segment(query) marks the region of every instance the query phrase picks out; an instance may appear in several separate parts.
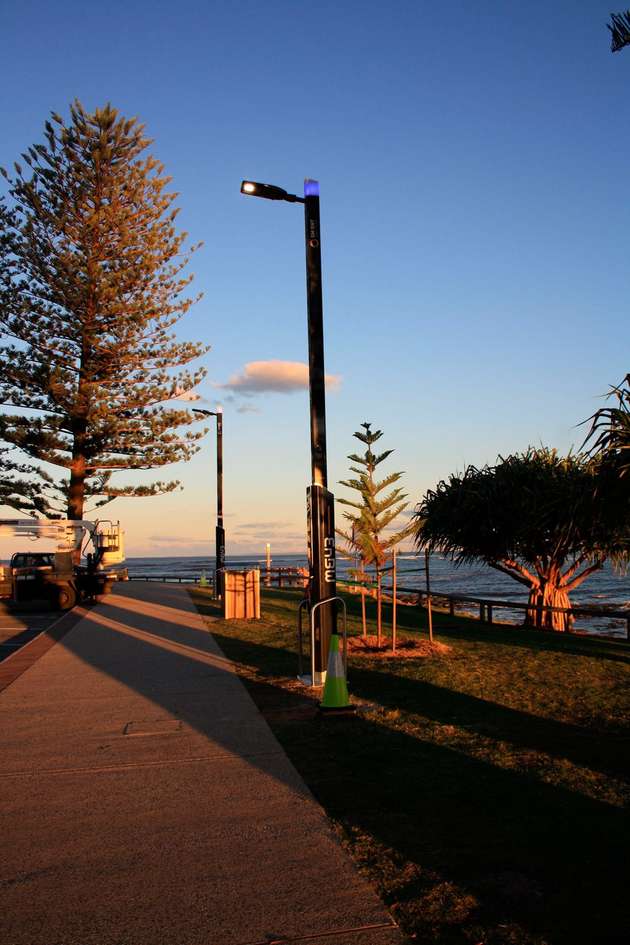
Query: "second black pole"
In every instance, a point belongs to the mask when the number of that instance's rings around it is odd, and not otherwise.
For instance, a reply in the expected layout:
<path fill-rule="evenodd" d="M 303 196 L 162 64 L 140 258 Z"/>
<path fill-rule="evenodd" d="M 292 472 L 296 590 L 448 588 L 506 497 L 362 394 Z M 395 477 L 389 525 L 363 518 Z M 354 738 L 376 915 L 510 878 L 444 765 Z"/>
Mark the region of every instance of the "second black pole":
<path fill-rule="evenodd" d="M 225 532 L 223 524 L 223 413 L 219 409 L 216 413 L 217 431 L 217 521 L 215 535 L 215 579 L 216 585 L 215 594 L 223 599 L 224 595 L 225 575 Z"/>

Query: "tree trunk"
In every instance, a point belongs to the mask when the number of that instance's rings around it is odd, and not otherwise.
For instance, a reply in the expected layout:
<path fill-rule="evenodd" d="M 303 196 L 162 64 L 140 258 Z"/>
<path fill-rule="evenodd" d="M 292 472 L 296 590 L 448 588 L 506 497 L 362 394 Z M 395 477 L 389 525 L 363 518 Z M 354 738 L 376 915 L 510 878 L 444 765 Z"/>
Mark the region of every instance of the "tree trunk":
<path fill-rule="evenodd" d="M 74 461 L 71 471 L 68 495 L 67 518 L 73 520 L 81 520 L 83 517 L 84 493 L 85 489 L 85 475 L 80 472 L 75 472 L 75 464 Z"/>
<path fill-rule="evenodd" d="M 577 556 L 563 574 L 562 568 L 567 562 L 555 560 L 535 563 L 535 568 L 530 570 L 514 559 L 507 559 L 486 562 L 497 570 L 509 576 L 528 588 L 529 596 L 524 625 L 561 632 L 570 630 L 574 623 L 573 615 L 544 610 L 543 607 L 567 608 L 571 607 L 569 594 L 591 574 L 601 569 L 606 561 L 606 555 L 598 556 L 579 573 L 579 568 L 589 560 L 585 552 Z"/>
<path fill-rule="evenodd" d="M 70 470 L 70 479 L 68 491 L 67 517 L 71 520 L 82 520 L 83 515 L 85 492 L 85 480 L 86 476 L 85 469 L 86 465 L 84 456 L 74 454 Z M 80 565 L 81 561 L 81 542 L 79 542 L 79 547 L 74 549 L 72 555 L 73 565 Z"/>
<path fill-rule="evenodd" d="M 573 615 L 543 610 L 544 606 L 567 608 L 571 606 L 569 595 L 565 589 L 558 586 L 555 581 L 549 579 L 530 589 L 528 602 L 531 608 L 526 611 L 525 625 L 532 626 L 542 629 L 562 632 L 570 630 L 574 622 Z"/>

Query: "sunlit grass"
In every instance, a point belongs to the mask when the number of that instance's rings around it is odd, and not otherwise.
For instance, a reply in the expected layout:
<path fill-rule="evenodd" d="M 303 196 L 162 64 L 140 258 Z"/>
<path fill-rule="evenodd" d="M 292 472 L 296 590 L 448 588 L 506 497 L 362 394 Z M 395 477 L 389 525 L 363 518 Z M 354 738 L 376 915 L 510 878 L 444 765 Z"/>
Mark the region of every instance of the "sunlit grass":
<path fill-rule="evenodd" d="M 447 945 L 482 942 L 527 945 L 586 942 L 620 942 L 624 939 L 626 828 L 622 808 L 628 799 L 628 647 L 622 644 L 520 629 L 491 627 L 466 618 L 435 617 L 436 639 L 452 648 L 447 656 L 414 660 L 355 657 L 349 663 L 349 690 L 363 710 L 354 718 L 319 719 L 312 710 L 311 694 L 296 683 L 296 611 L 299 592 L 269 591 L 264 594 L 262 622 L 215 620 L 211 629 L 227 655 L 237 663 L 252 694 L 293 761 L 334 822 L 361 867 L 367 871 L 401 925 L 419 940 Z M 423 614 L 416 608 L 398 610 L 403 636 L 426 631 Z M 360 631 L 359 599 L 348 597 L 350 633 Z M 200 610 L 217 615 L 207 596 L 194 594 Z"/>

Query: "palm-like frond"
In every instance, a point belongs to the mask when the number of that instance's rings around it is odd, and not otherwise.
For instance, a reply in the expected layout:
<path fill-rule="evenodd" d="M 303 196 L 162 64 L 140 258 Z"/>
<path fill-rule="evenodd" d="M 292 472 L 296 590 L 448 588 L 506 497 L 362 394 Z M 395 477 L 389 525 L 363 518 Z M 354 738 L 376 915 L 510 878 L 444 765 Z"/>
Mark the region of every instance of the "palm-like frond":
<path fill-rule="evenodd" d="M 620 385 L 611 387 L 609 396 L 617 399 L 617 407 L 600 408 L 590 419 L 591 426 L 584 445 L 592 441 L 589 453 L 606 459 L 617 469 L 620 476 L 627 476 L 630 472 L 630 373 Z"/>
<path fill-rule="evenodd" d="M 607 27 L 611 33 L 611 51 L 615 52 L 620 50 L 630 43 L 630 10 L 617 14 L 611 14 L 611 24 L 607 24 Z"/>

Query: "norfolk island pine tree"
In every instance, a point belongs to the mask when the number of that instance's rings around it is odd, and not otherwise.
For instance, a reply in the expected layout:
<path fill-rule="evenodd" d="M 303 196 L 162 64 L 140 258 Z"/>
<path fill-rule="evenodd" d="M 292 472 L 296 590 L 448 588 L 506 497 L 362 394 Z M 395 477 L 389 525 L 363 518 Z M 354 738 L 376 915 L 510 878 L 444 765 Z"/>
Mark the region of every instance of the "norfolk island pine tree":
<path fill-rule="evenodd" d="M 343 516 L 350 526 L 349 530 L 337 529 L 337 534 L 346 541 L 346 549 L 340 549 L 341 553 L 351 558 L 358 554 L 361 562 L 361 573 L 365 575 L 365 568 L 374 565 L 376 573 L 377 593 L 377 646 L 382 646 L 382 571 L 389 553 L 402 541 L 413 533 L 415 525 L 411 524 L 393 534 L 387 531 L 393 522 L 408 506 L 402 487 L 397 487 L 388 494 L 379 498 L 385 489 L 399 481 L 404 473 L 400 472 L 393 473 L 379 481 L 375 479 L 375 469 L 392 454 L 392 449 L 376 455 L 371 448 L 383 435 L 381 430 L 371 432 L 371 423 L 361 423 L 364 432 L 358 431 L 352 435 L 367 446 L 364 455 L 351 454 L 347 457 L 356 465 L 350 466 L 350 471 L 356 473 L 359 478 L 341 481 L 340 484 L 358 492 L 358 501 L 341 498 L 336 499 L 339 503 L 356 511 L 344 512 Z"/>
<path fill-rule="evenodd" d="M 175 232 L 175 194 L 165 190 L 170 180 L 155 157 L 142 155 L 150 143 L 136 118 L 125 119 L 109 104 L 89 115 L 78 101 L 71 106 L 68 124 L 56 113 L 45 124 L 45 143 L 30 147 L 22 156 L 28 172 L 15 163 L 15 178 L 2 171 L 9 184 L 9 200 L 0 204 L 0 330 L 4 343 L 0 348 L 1 455 L 0 502 L 30 514 L 81 519 L 88 499 L 96 509 L 118 496 L 149 496 L 174 490 L 180 483 L 158 481 L 148 485 L 114 485 L 111 474 L 123 470 L 145 470 L 191 458 L 203 433 L 186 429 L 197 419 L 187 410 L 169 408 L 168 401 L 190 393 L 206 374 L 205 370 L 188 371 L 188 365 L 209 349 L 202 344 L 176 341 L 171 329 L 197 300 L 185 294 L 193 276 L 182 274 L 197 246 L 183 250 L 187 234 Z M 54 476 L 50 468 L 63 470 L 65 477 Z M 26 462 L 14 458 L 15 452 L 27 458 Z"/>

